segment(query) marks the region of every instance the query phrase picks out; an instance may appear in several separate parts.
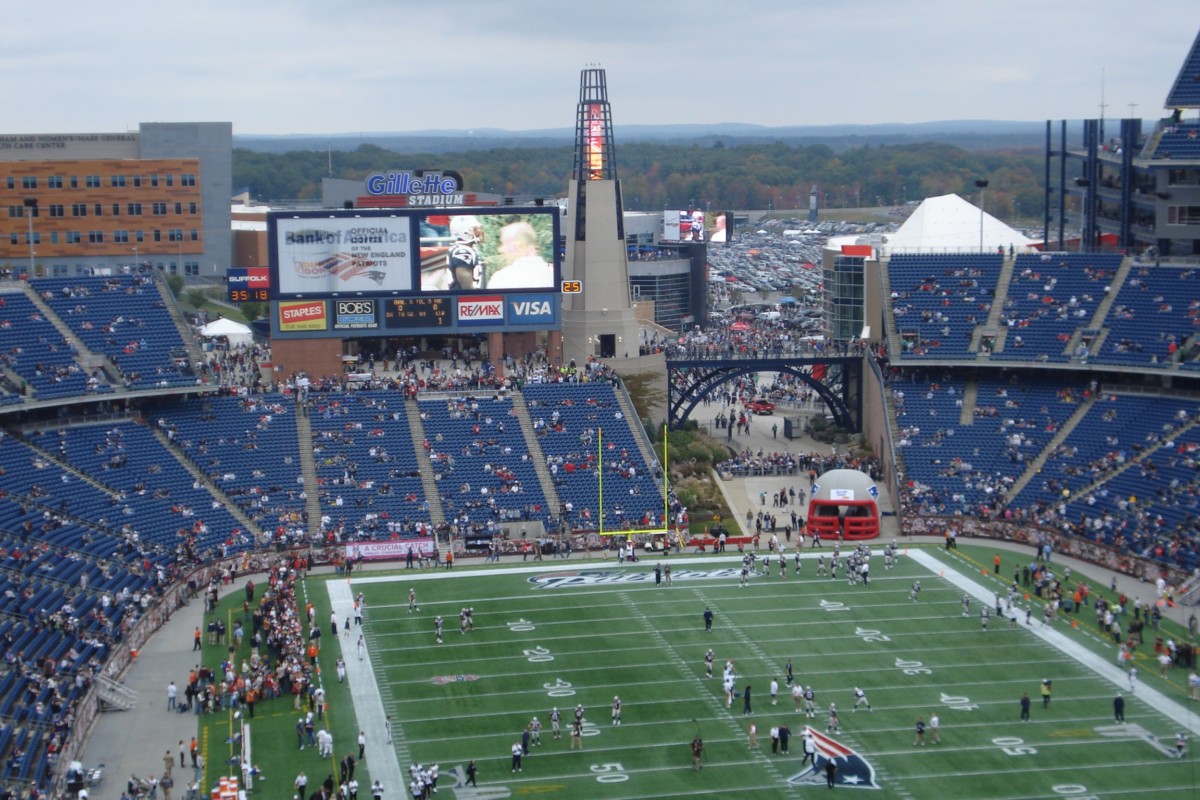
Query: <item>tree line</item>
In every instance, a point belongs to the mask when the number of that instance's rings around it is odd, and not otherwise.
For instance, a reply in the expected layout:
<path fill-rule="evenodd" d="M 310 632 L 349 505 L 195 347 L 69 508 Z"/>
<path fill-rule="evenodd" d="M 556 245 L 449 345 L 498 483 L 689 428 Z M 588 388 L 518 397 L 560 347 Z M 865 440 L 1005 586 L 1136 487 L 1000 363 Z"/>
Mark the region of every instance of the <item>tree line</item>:
<path fill-rule="evenodd" d="M 726 145 L 719 140 L 710 144 L 631 143 L 617 146 L 615 161 L 628 210 L 698 207 L 719 210 L 807 208 L 811 188 L 817 185 L 823 208 L 894 205 L 953 192 L 975 200 L 977 180 L 987 180 L 987 211 L 1006 218 L 1040 216 L 1042 206 L 1044 157 L 1040 148 L 972 150 L 935 142 L 835 149 L 825 144 L 795 145 L 783 143 Z M 454 169 L 463 176 L 466 190 L 516 196 L 564 196 L 573 163 L 572 147 L 495 148 L 446 154 L 398 153 L 370 143 L 351 151 L 300 150 L 278 154 L 239 149 L 234 150 L 234 185 L 248 191 L 255 201 L 273 203 L 319 200 L 322 177 L 362 180 L 371 172 L 401 169 Z"/>

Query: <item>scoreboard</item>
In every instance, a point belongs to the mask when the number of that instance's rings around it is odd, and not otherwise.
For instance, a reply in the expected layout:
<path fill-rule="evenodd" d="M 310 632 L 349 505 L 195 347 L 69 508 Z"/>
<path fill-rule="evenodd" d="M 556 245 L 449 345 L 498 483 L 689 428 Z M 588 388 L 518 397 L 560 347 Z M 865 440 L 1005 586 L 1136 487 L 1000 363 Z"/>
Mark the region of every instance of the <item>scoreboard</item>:
<path fill-rule="evenodd" d="M 580 292 L 579 282 L 561 282 L 560 208 L 537 207 L 348 209 L 270 213 L 267 218 L 270 273 L 263 284 L 230 271 L 230 289 L 243 303 L 263 296 L 251 292 L 262 288 L 273 302 L 272 332 L 287 338 L 317 338 L 334 335 L 369 336 L 389 332 L 405 335 L 559 330 L 563 292 Z"/>
<path fill-rule="evenodd" d="M 266 267 L 256 267 L 252 268 L 231 268 L 226 272 L 227 290 L 227 302 L 234 304 L 253 302 L 266 302 L 272 299 L 270 287 L 270 270 Z"/>
<path fill-rule="evenodd" d="M 384 312 L 384 323 L 386 328 L 443 328 L 451 325 L 452 303 L 451 298 L 441 297 L 412 297 L 408 298 L 388 300 Z"/>

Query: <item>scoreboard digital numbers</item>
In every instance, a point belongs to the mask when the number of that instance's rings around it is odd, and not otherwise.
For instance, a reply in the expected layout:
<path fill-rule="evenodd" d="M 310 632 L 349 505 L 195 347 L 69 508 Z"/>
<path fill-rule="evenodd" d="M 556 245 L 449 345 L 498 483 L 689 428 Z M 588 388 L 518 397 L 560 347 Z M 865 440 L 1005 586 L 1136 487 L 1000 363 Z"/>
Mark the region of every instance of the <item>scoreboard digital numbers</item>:
<path fill-rule="evenodd" d="M 269 289 L 239 289 L 229 288 L 227 301 L 231 303 L 264 302 L 268 302 L 270 293 Z"/>
<path fill-rule="evenodd" d="M 385 326 L 389 328 L 415 328 L 448 327 L 451 323 L 451 297 L 412 297 L 411 298 L 391 299 L 386 302 L 384 313 Z"/>
<path fill-rule="evenodd" d="M 253 302 L 268 302 L 271 298 L 269 267 L 253 267 L 251 268 L 231 268 L 227 270 L 226 278 L 227 290 L 227 301 L 234 304 Z"/>

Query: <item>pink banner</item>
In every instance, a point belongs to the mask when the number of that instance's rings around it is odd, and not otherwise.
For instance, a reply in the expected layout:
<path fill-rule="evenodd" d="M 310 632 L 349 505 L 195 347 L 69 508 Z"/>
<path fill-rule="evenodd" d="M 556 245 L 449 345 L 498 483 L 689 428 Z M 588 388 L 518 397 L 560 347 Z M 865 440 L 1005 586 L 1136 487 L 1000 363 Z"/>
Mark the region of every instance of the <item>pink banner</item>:
<path fill-rule="evenodd" d="M 397 560 L 406 558 L 410 548 L 414 555 L 433 558 L 435 549 L 435 543 L 433 537 L 424 537 L 390 541 L 366 542 L 353 543 L 345 545 L 345 552 L 346 558 L 352 561 L 363 560 Z"/>

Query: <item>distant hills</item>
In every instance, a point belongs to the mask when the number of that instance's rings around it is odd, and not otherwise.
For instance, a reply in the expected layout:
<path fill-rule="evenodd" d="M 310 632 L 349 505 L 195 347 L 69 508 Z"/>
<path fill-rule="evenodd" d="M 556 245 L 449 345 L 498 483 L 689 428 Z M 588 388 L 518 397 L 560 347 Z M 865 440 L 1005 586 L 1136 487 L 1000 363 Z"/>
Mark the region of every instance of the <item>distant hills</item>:
<path fill-rule="evenodd" d="M 744 123 L 727 123 L 707 125 L 636 125 L 614 126 L 616 144 L 642 142 L 710 147 L 719 142 L 726 146 L 780 142 L 797 146 L 823 144 L 839 150 L 857 147 L 935 142 L 949 144 L 972 151 L 1041 147 L 1044 143 L 1045 121 L 950 120 L 933 122 L 770 127 Z M 337 134 L 234 135 L 235 147 L 256 152 L 279 153 L 298 151 L 353 151 L 365 143 L 399 153 L 446 153 L 508 148 L 560 147 L 571 143 L 575 132 L 569 127 L 520 131 L 491 128 L 473 129 L 433 129 L 409 132 L 368 132 Z"/>

